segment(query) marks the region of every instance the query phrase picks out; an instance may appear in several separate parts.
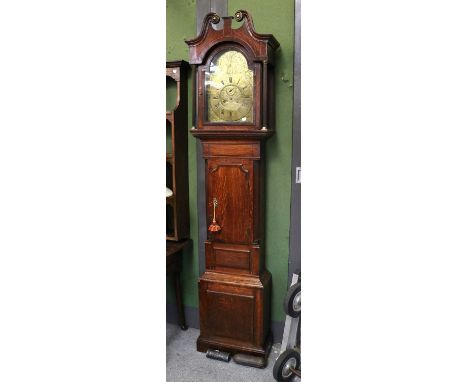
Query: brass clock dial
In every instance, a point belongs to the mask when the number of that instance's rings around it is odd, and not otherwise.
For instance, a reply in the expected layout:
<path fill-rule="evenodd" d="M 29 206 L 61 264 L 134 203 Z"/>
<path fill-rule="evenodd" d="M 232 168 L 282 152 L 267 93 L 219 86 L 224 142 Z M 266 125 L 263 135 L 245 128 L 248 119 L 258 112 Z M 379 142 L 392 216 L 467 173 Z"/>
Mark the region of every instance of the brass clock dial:
<path fill-rule="evenodd" d="M 253 123 L 253 72 L 249 68 L 246 59 L 243 54 L 235 50 L 226 51 L 221 54 L 211 62 L 209 69 L 205 76 L 205 83 L 207 106 L 207 110 L 206 117 L 209 122 L 228 122 Z"/>

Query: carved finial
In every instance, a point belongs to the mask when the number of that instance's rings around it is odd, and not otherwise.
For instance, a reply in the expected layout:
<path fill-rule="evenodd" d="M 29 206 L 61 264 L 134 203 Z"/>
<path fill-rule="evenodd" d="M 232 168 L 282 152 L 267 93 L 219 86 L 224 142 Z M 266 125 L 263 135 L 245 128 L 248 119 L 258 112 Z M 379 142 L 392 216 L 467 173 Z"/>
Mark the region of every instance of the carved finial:
<path fill-rule="evenodd" d="M 213 24 L 218 24 L 220 21 L 220 17 L 219 15 L 215 13 L 211 13 L 210 16 L 210 22 Z"/>
<path fill-rule="evenodd" d="M 247 12 L 243 10 L 239 10 L 235 12 L 235 17 L 236 21 L 238 21 L 239 22 L 243 20 L 245 15 L 247 14 Z"/>

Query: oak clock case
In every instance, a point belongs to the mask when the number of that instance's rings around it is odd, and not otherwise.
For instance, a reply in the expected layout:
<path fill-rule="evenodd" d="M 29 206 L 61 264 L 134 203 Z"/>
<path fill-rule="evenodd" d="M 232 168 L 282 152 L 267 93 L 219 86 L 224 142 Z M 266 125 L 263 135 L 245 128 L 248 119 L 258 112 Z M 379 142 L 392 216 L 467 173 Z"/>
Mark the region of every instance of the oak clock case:
<path fill-rule="evenodd" d="M 210 12 L 205 18 L 199 36 L 186 42 L 189 46 L 189 61 L 194 71 L 194 114 L 192 135 L 201 140 L 205 169 L 207 236 L 205 243 L 205 257 L 206 269 L 199 281 L 200 335 L 197 341 L 197 350 L 203 352 L 212 349 L 224 351 L 233 354 L 258 357 L 257 366 L 264 367 L 271 343 L 270 323 L 271 273 L 265 268 L 264 237 L 264 162 L 265 142 L 273 133 L 273 54 L 279 45 L 274 36 L 256 33 L 249 13 L 242 10 L 236 12 L 235 17 L 223 17 L 219 30 L 212 26 L 221 22 L 219 15 Z M 233 27 L 234 22 L 240 23 Z"/>

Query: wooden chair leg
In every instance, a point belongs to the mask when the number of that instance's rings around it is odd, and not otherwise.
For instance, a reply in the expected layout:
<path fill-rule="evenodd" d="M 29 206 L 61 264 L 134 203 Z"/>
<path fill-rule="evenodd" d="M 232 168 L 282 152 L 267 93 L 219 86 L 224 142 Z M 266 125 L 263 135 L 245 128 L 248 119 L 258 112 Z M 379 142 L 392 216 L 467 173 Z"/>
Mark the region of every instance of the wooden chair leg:
<path fill-rule="evenodd" d="M 180 272 L 175 272 L 174 275 L 175 290 L 176 298 L 176 302 L 178 313 L 178 321 L 179 325 L 182 330 L 187 330 L 187 325 L 186 325 L 184 309 L 182 299 L 181 293 L 180 276 Z"/>

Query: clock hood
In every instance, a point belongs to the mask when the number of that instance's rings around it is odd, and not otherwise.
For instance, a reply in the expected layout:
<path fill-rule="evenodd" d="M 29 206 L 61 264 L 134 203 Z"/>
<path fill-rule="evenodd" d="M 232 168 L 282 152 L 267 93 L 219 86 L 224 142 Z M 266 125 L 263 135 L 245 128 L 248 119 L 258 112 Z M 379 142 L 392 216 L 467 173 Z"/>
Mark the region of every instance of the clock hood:
<path fill-rule="evenodd" d="M 274 52 L 280 45 L 273 35 L 269 34 L 260 34 L 256 32 L 251 17 L 247 11 L 243 10 L 238 10 L 234 16 L 222 17 L 223 23 L 222 29 L 217 30 L 213 28 L 212 24 L 218 24 L 222 19 L 215 13 L 209 13 L 205 16 L 200 33 L 195 39 L 184 40 L 189 47 L 189 63 L 195 65 L 202 64 L 204 57 L 211 51 L 213 47 L 223 43 L 237 43 L 242 45 L 251 51 L 253 60 L 269 63 L 273 61 Z M 232 22 L 234 18 L 238 22 L 243 22 L 242 26 L 238 28 L 232 28 Z"/>

